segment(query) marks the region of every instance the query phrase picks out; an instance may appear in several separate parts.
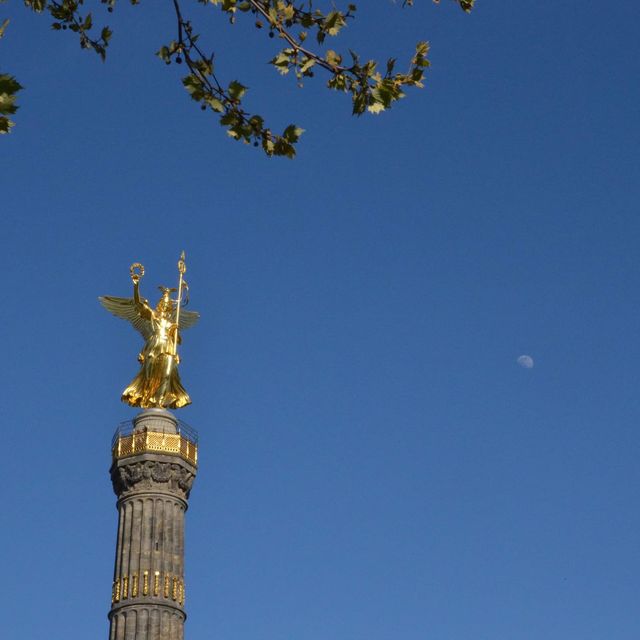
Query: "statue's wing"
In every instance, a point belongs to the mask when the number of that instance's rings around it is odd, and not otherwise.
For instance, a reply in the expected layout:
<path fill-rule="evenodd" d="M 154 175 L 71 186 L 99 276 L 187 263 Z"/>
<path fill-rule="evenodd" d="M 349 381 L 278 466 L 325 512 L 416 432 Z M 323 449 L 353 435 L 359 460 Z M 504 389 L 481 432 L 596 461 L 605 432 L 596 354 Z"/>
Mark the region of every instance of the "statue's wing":
<path fill-rule="evenodd" d="M 201 315 L 197 312 L 184 310 L 180 309 L 179 325 L 179 329 L 182 330 L 187 329 L 195 325 L 199 319 Z"/>
<path fill-rule="evenodd" d="M 153 329 L 151 323 L 140 315 L 138 308 L 133 298 L 126 298 L 110 296 L 100 296 L 99 300 L 103 307 L 116 316 L 130 322 L 137 331 L 147 340 L 153 335 Z"/>

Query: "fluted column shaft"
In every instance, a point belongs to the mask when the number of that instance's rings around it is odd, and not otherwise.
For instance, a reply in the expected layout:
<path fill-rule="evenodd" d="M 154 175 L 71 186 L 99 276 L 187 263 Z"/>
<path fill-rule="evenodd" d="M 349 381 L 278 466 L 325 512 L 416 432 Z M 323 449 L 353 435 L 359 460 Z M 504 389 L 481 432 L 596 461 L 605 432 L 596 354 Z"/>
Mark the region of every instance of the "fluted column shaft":
<path fill-rule="evenodd" d="M 136 417 L 129 446 L 117 446 L 111 473 L 119 513 L 110 622 L 110 640 L 183 640 L 186 615 L 184 608 L 185 594 L 184 569 L 184 516 L 188 506 L 188 497 L 196 472 L 196 466 L 179 453 L 185 447 L 175 446 L 177 430 L 176 419 L 166 410 L 147 410 Z"/>

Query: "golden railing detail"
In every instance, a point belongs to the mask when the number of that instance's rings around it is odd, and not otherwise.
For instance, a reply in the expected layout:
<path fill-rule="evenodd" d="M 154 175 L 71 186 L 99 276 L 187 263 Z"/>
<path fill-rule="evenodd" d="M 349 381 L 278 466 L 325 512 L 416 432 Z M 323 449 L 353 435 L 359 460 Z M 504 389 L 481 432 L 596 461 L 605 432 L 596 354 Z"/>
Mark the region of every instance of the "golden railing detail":
<path fill-rule="evenodd" d="M 170 434 L 145 430 L 125 435 L 120 435 L 115 439 L 112 452 L 114 460 L 149 451 L 159 452 L 177 455 L 197 466 L 197 446 L 182 434 Z"/>

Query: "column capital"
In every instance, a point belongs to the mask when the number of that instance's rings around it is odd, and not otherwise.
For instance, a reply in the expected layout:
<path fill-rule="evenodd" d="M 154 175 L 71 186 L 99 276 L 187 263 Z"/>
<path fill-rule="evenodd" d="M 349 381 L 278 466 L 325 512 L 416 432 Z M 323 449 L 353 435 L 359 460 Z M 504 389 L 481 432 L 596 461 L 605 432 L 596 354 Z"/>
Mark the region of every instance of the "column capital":
<path fill-rule="evenodd" d="M 168 494 L 187 501 L 196 475 L 196 468 L 177 457 L 146 454 L 118 460 L 114 462 L 111 468 L 111 477 L 114 491 L 119 499 L 124 499 L 132 495 L 147 492 Z"/>

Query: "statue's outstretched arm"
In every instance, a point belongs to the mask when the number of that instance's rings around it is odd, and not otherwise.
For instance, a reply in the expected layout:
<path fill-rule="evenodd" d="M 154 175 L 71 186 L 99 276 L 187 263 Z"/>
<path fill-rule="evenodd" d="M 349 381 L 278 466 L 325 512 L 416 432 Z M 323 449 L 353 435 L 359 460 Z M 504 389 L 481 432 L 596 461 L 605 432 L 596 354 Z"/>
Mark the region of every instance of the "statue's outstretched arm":
<path fill-rule="evenodd" d="M 153 313 L 151 308 L 150 308 L 146 299 L 141 298 L 139 289 L 140 285 L 139 286 L 140 276 L 134 273 L 131 276 L 133 283 L 133 299 L 137 310 L 141 317 L 148 319 L 152 317 Z"/>
<path fill-rule="evenodd" d="M 133 275 L 135 276 L 132 276 L 133 284 L 134 302 L 137 304 L 141 304 L 141 301 L 139 293 L 139 278 L 137 275 Z"/>
<path fill-rule="evenodd" d="M 130 274 L 133 284 L 134 289 L 132 298 L 124 298 L 112 296 L 100 296 L 99 301 L 109 312 L 120 318 L 128 321 L 143 337 L 147 342 L 154 334 L 154 312 L 150 307 L 147 300 L 140 296 L 139 286 L 139 282 L 144 274 L 144 267 L 139 263 L 133 263 L 130 268 Z"/>

